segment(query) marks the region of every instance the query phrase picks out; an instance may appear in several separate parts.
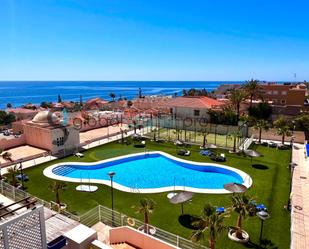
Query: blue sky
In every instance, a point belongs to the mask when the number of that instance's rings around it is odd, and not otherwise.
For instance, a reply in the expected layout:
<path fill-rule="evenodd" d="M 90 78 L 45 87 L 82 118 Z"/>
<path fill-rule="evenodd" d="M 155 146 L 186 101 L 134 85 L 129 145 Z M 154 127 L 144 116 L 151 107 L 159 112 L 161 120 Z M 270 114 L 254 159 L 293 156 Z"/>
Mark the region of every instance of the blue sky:
<path fill-rule="evenodd" d="M 254 78 L 265 80 L 294 80 L 294 72 L 297 76 L 296 80 L 309 80 L 309 34 L 308 1 L 292 0 L 252 0 L 248 1 L 238 0 L 116 0 L 0 0 L 0 80 L 199 80 L 243 80 Z"/>

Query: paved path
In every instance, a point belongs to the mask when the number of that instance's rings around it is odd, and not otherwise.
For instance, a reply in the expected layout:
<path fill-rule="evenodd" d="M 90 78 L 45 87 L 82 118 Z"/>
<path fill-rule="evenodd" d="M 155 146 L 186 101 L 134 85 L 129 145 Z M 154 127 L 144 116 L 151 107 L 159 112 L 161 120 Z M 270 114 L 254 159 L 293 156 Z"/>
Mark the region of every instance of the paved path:
<path fill-rule="evenodd" d="M 26 161 L 22 163 L 24 169 L 35 166 L 39 164 L 40 164 L 58 159 L 57 157 L 51 156 L 44 156 L 46 157 L 41 157 Z M 107 143 L 121 139 L 121 134 L 117 135 L 110 134 L 112 135 L 108 138 L 107 138 L 93 142 L 90 143 L 84 146 L 82 147 L 87 150 L 88 149 L 96 147 Z M 14 165 L 10 166 L 1 169 L 1 174 L 5 174 L 7 173 L 7 169 L 15 165 L 13 164 Z M 130 136 L 134 134 L 134 131 L 130 131 L 123 137 L 127 137 Z M 142 128 L 141 130 L 137 130 L 137 133 L 139 133 L 143 134 L 144 130 Z"/>
<path fill-rule="evenodd" d="M 294 170 L 293 176 L 292 191 L 292 199 L 291 206 L 292 204 L 291 219 L 292 222 L 291 227 L 291 249 L 309 249 L 309 161 L 305 157 L 305 150 L 303 144 L 295 144 L 293 151 L 292 158 L 292 162 L 297 164 Z"/>

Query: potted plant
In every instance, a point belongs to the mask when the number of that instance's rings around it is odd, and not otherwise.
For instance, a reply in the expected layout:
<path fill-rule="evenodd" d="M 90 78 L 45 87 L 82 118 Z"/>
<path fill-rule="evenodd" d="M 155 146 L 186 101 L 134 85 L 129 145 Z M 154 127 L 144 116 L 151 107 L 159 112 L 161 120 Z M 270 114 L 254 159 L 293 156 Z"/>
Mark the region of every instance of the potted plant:
<path fill-rule="evenodd" d="M 203 239 L 206 232 L 208 233 L 209 244 L 209 248 L 211 249 L 215 249 L 215 245 L 217 237 L 223 232 L 226 228 L 223 223 L 224 219 L 228 215 L 216 212 L 216 208 L 209 204 L 206 204 L 203 209 L 202 214 L 198 219 L 192 222 L 192 226 L 196 228 L 198 230 L 193 231 L 192 236 L 191 234 L 191 239 L 193 242 L 197 242 Z"/>
<path fill-rule="evenodd" d="M 232 240 L 237 242 L 246 243 L 249 241 L 249 236 L 247 232 L 242 229 L 242 221 L 249 215 L 253 215 L 255 212 L 254 200 L 252 198 L 245 194 L 236 194 L 231 197 L 232 204 L 232 210 L 238 213 L 237 222 L 236 227 L 230 227 L 228 234 L 228 237 Z"/>
<path fill-rule="evenodd" d="M 64 210 L 65 210 L 67 206 L 66 204 L 61 202 L 60 199 L 60 192 L 62 192 L 66 190 L 67 186 L 65 182 L 55 181 L 49 185 L 49 189 L 54 193 L 55 193 L 56 201 L 59 207 L 59 211 Z"/>
<path fill-rule="evenodd" d="M 18 182 L 16 178 L 17 173 L 18 175 L 18 169 L 16 164 L 15 166 L 8 168 L 7 171 L 10 177 L 9 176 L 10 180 L 9 182 L 12 186 L 16 187 L 18 186 Z"/>
<path fill-rule="evenodd" d="M 149 234 L 153 234 L 156 232 L 154 227 L 149 226 L 149 218 L 150 214 L 152 214 L 155 208 L 156 204 L 152 199 L 144 198 L 140 200 L 140 205 L 137 209 L 137 213 L 139 213 L 143 215 L 144 217 L 144 225 L 139 228 L 139 230 L 141 230 L 143 229 L 145 233 Z"/>

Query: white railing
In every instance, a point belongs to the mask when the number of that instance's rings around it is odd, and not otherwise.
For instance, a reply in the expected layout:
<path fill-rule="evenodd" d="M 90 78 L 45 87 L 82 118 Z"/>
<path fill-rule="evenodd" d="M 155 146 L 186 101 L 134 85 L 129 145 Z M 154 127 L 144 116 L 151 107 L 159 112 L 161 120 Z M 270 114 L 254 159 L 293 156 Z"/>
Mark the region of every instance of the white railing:
<path fill-rule="evenodd" d="M 127 226 L 137 229 L 141 228 L 145 225 L 143 222 L 137 219 L 128 217 L 128 216 L 100 205 L 92 209 L 86 213 L 80 216 L 80 222 L 87 226 L 92 226 L 100 221 L 101 222 L 112 227 Z M 189 240 L 156 227 L 149 225 L 150 228 L 154 228 L 155 232 L 153 236 L 161 240 L 184 249 L 207 249 L 207 247 L 202 245 L 193 243 Z"/>
<path fill-rule="evenodd" d="M 80 216 L 75 215 L 67 211 L 61 210 L 60 213 L 89 227 L 90 227 L 100 222 L 113 227 L 125 226 L 129 226 L 137 229 L 143 226 L 144 224 L 143 222 L 137 219 L 131 219 L 126 215 L 110 209 L 106 207 L 100 205 L 88 211 Z M 199 244 L 194 243 L 189 240 L 156 227 L 154 227 L 156 232 L 153 236 L 166 242 L 184 249 L 208 249 L 207 247 Z M 0 182 L 0 190 L 1 194 L 15 201 L 21 200 L 27 197 L 31 197 L 36 198 L 37 202 L 50 209 L 54 209 L 54 203 L 45 201 L 34 196 L 22 190 L 18 189 L 2 180 Z M 129 220 L 133 220 L 133 224 Z"/>
<path fill-rule="evenodd" d="M 254 139 L 254 136 L 253 135 L 249 138 L 244 139 L 243 143 L 239 146 L 239 150 L 247 150 L 250 146 L 252 143 Z"/>

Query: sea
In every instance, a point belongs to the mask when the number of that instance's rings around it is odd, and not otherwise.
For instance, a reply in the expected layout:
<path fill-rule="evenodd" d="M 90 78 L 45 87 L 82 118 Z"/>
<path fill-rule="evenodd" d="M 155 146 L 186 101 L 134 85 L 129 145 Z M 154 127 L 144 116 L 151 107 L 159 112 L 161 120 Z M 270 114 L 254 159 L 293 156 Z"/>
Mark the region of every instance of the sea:
<path fill-rule="evenodd" d="M 211 91 L 217 88 L 220 84 L 237 83 L 242 83 L 244 82 L 226 81 L 0 81 L 0 109 L 5 109 L 8 103 L 12 104 L 15 107 L 19 107 L 25 104 L 39 104 L 44 101 L 49 102 L 56 102 L 59 94 L 63 101 L 79 101 L 81 94 L 83 101 L 96 97 L 100 97 L 106 100 L 111 100 L 110 93 L 114 93 L 117 99 L 121 97 L 123 98 L 132 99 L 138 95 L 139 88 L 141 87 L 142 95 L 150 95 L 165 96 L 177 94 L 180 97 L 183 89 L 188 89 L 192 88 L 201 89 L 205 88 L 206 90 Z"/>

